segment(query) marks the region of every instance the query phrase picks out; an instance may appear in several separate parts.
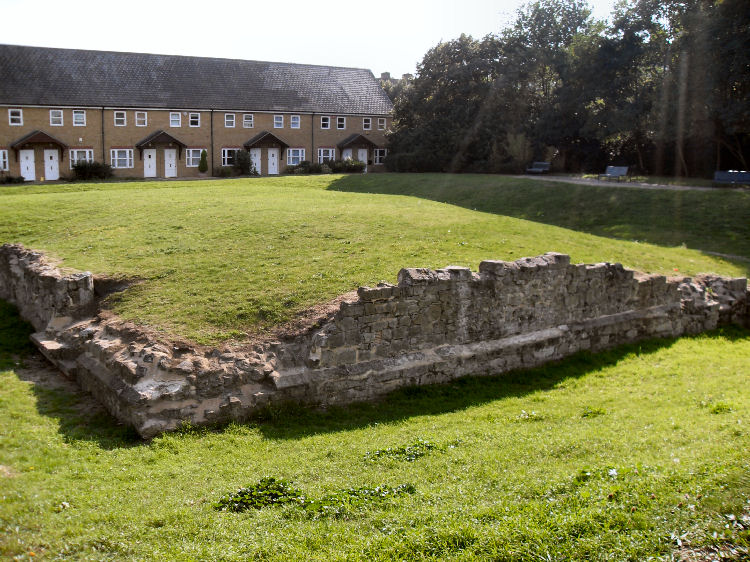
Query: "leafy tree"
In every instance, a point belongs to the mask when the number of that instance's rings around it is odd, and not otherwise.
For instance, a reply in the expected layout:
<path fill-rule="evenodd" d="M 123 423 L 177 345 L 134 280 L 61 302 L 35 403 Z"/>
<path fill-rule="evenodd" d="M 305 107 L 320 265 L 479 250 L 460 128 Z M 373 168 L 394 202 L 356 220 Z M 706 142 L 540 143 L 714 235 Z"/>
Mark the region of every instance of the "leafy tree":
<path fill-rule="evenodd" d="M 234 162 L 233 167 L 236 173 L 240 175 L 250 175 L 252 170 L 252 162 L 250 154 L 247 150 L 237 150 L 235 154 Z"/>
<path fill-rule="evenodd" d="M 198 168 L 199 173 L 205 173 L 208 169 L 207 156 L 207 152 L 204 148 L 201 152 Z"/>
<path fill-rule="evenodd" d="M 747 167 L 750 139 L 750 5 L 746 0 L 635 0 L 618 4 L 609 25 L 592 19 L 590 9 L 583 0 L 534 0 L 518 10 L 515 22 L 499 33 L 477 41 L 466 35 L 438 45 L 426 53 L 413 80 L 385 86 L 394 101 L 394 122 L 388 166 L 402 171 L 521 171 L 530 159 L 555 160 L 556 167 L 572 171 L 599 170 L 611 163 L 632 166 L 642 172 L 709 176 L 714 168 Z"/>

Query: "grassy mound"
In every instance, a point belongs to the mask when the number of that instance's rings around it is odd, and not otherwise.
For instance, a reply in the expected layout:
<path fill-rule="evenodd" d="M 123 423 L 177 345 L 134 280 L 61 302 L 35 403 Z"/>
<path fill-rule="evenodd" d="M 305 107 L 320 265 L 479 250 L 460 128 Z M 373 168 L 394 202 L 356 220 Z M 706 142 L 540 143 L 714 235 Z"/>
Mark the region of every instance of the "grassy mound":
<path fill-rule="evenodd" d="M 380 175 L 360 176 L 283 177 L 255 179 L 7 187 L 0 190 L 0 242 L 18 242 L 60 258 L 65 266 L 101 274 L 141 278 L 144 282 L 111 299 L 109 305 L 123 317 L 199 343 L 216 343 L 277 326 L 305 309 L 363 285 L 373 285 L 382 280 L 394 282 L 399 268 L 463 265 L 476 269 L 481 259 L 513 259 L 554 251 L 570 254 L 574 262 L 612 261 L 647 272 L 747 274 L 747 263 L 727 261 L 700 251 L 707 250 L 750 256 L 747 218 L 750 214 L 750 194 L 732 192 L 663 192 L 570 185 L 482 175 Z"/>

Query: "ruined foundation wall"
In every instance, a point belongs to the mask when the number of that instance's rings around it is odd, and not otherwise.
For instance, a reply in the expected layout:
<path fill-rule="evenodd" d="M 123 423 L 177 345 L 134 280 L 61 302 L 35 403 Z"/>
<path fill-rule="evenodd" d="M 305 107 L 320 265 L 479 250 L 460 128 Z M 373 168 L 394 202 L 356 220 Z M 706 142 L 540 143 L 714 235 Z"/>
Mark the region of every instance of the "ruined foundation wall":
<path fill-rule="evenodd" d="M 342 303 L 336 313 L 317 330 L 283 342 L 267 342 L 239 352 L 156 342 L 137 327 L 115 319 L 83 314 L 90 305 L 87 278 L 58 276 L 18 246 L 5 246 L 0 253 L 0 297 L 14 302 L 39 331 L 31 337 L 49 359 L 98 398 L 119 419 L 134 426 L 146 438 L 175 428 L 182 422 L 205 424 L 245 418 L 269 404 L 291 401 L 308 404 L 340 404 L 373 399 L 402 386 L 446 382 L 465 375 L 488 375 L 535 366 L 585 350 L 597 351 L 641 339 L 699 333 L 732 322 L 749 327 L 747 280 L 710 277 L 672 279 L 635 273 L 617 264 L 571 265 L 568 255 L 552 254 L 510 262 L 484 261 L 477 272 L 454 266 L 440 270 L 404 269 L 399 273 L 398 284 L 359 289 L 357 299 Z"/>
<path fill-rule="evenodd" d="M 58 269 L 47 262 L 41 253 L 30 251 L 19 245 L 1 245 L 0 250 L 0 298 L 17 306 L 22 316 L 38 330 L 43 329 L 54 317 L 78 317 L 92 314 L 95 300 L 93 278 L 90 272 L 64 274 Z"/>

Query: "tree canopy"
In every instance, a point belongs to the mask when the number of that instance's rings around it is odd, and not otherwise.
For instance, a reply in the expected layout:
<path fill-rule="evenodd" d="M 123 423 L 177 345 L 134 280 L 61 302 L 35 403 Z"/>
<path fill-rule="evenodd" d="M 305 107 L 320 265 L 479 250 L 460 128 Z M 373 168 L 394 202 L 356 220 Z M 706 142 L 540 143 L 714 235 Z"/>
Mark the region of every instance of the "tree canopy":
<path fill-rule="evenodd" d="M 426 53 L 413 78 L 388 87 L 394 102 L 394 129 L 390 136 L 389 167 L 399 171 L 519 172 L 533 160 L 551 160 L 557 169 L 569 171 L 600 171 L 608 164 L 628 165 L 643 173 L 704 176 L 716 169 L 747 168 L 750 145 L 750 4 L 745 0 L 636 0 L 619 4 L 607 22 L 595 20 L 585 0 L 534 0 L 518 10 L 514 24 L 479 40 L 466 35 L 437 45 Z"/>

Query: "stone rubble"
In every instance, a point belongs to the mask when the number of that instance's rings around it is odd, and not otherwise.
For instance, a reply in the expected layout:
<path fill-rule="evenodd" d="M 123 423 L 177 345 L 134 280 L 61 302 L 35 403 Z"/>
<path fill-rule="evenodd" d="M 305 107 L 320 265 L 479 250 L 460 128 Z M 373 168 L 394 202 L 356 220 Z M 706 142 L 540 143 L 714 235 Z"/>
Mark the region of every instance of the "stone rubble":
<path fill-rule="evenodd" d="M 705 276 L 669 279 L 663 276 L 638 274 L 617 264 L 570 264 L 569 256 L 555 253 L 510 262 L 483 261 L 477 272 L 453 265 L 440 270 L 404 269 L 399 272 L 397 285 L 382 283 L 373 288 L 360 287 L 357 300 L 343 302 L 331 320 L 316 330 L 285 341 L 260 343 L 251 350 L 230 351 L 158 342 L 136 326 L 97 313 L 95 281 L 90 273 L 65 274 L 46 263 L 43 256 L 17 245 L 0 245 L 0 297 L 16 305 L 38 331 L 31 338 L 50 361 L 99 399 L 114 416 L 149 438 L 187 422 L 197 425 L 244 419 L 273 403 L 293 402 L 314 405 L 339 404 L 375 399 L 399 387 L 446 382 L 465 375 L 489 375 L 540 365 L 584 350 L 597 351 L 647 338 L 696 334 L 729 323 L 750 327 L 747 280 Z"/>

